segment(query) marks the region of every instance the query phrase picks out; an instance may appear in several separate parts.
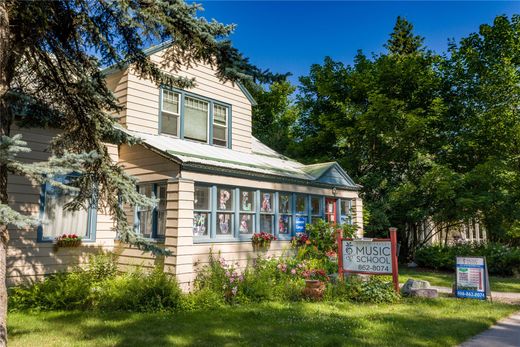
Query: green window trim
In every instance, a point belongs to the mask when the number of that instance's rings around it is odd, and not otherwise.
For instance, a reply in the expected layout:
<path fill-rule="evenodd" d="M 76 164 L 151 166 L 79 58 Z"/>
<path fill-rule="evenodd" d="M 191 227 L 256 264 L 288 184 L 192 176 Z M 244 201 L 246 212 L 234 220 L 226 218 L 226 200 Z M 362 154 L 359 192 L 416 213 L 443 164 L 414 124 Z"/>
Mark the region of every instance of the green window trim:
<path fill-rule="evenodd" d="M 166 227 L 164 229 L 164 234 L 159 234 L 159 211 L 160 201 L 150 210 L 152 219 L 150 236 L 145 238 L 161 241 L 165 239 Z M 141 186 L 151 185 L 153 197 L 157 197 L 159 191 L 162 186 L 167 187 L 167 182 L 141 182 L 135 187 L 138 191 Z M 134 230 L 137 234 L 141 235 L 141 212 L 137 206 L 134 209 Z M 164 219 L 167 219 L 166 213 L 167 213 L 165 208 L 164 215 Z M 167 188 L 166 193 L 167 195 Z"/>
<path fill-rule="evenodd" d="M 98 198 L 95 194 L 91 199 L 89 206 L 87 210 L 87 227 L 86 236 L 82 238 L 82 242 L 96 242 L 97 216 L 97 206 Z M 45 183 L 40 186 L 39 209 L 39 220 L 42 221 L 45 219 L 45 210 L 47 197 L 46 196 L 47 191 L 50 187 L 50 183 Z M 44 235 L 44 230 L 43 225 L 41 221 L 37 228 L 37 243 L 47 243 L 54 242 L 54 237 L 48 237 Z M 77 176 L 77 174 L 72 174 L 68 175 L 65 175 L 65 177 L 70 176 Z"/>
<path fill-rule="evenodd" d="M 232 105 L 224 102 L 179 89 L 161 86 L 159 96 L 158 134 L 177 137 L 181 139 L 203 143 L 218 147 L 228 148 L 232 149 Z M 200 100 L 208 103 L 209 106 L 207 124 L 207 139 L 205 142 L 192 139 L 185 138 L 185 103 L 186 97 Z M 173 92 L 179 94 L 179 104 L 180 110 L 178 118 L 177 135 L 173 135 L 163 131 L 163 119 L 162 121 L 164 91 Z M 227 115 L 225 128 L 222 124 L 215 123 L 214 114 L 215 107 L 224 107 L 227 111 Z M 225 129 L 226 145 L 224 146 L 217 143 L 222 140 L 214 136 L 214 127 L 224 127 Z"/>

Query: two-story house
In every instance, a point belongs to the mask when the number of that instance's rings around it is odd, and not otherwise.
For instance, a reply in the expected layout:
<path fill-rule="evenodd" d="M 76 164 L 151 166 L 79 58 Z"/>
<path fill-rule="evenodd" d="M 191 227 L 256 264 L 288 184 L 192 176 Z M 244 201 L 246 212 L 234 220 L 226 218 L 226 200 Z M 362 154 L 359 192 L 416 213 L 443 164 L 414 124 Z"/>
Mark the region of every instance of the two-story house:
<path fill-rule="evenodd" d="M 274 234 L 279 241 L 272 242 L 269 253 L 279 254 L 290 247 L 291 236 L 305 231 L 305 225 L 319 218 L 342 223 L 352 222 L 362 226 L 362 202 L 358 195 L 359 187 L 336 162 L 304 165 L 281 155 L 261 143 L 252 136 L 252 108 L 256 102 L 241 84 L 221 83 L 210 66 L 198 65 L 175 74 L 196 79 L 196 87 L 186 90 L 158 86 L 135 75 L 130 67 L 106 70 L 107 83 L 124 108 L 118 116 L 120 124 L 131 134 L 142 139 L 142 144 L 108 148 L 114 159 L 139 181 L 138 190 L 144 194 L 158 198 L 159 202 L 154 209 L 128 209 L 128 214 L 138 232 L 171 250 L 173 255 L 159 261 L 166 271 L 173 273 L 185 288 L 194 279 L 196 267 L 208 261 L 209 251 L 220 252 L 224 258 L 243 264 L 255 254 L 251 241 L 251 234 L 262 231 Z M 8 255 L 8 281 L 12 283 L 66 269 L 83 262 L 88 253 L 100 249 L 117 251 L 122 266 L 139 264 L 148 268 L 159 262 L 152 256 L 127 245 L 118 244 L 110 216 L 104 214 L 93 205 L 88 211 L 66 212 L 62 208 L 68 197 L 55 189 L 34 185 L 24 178 L 11 177 L 9 191 L 12 202 L 24 212 L 39 215 L 42 221 L 40 228 L 27 230 L 11 230 L 12 240 Z M 25 156 L 29 160 L 41 160 L 48 156 L 46 149 L 50 139 L 57 132 L 47 129 L 20 129 L 33 150 Z M 53 250 L 52 239 L 64 233 L 75 233 L 83 237 L 82 247 Z M 147 50 L 153 61 L 161 62 L 163 45 Z"/>

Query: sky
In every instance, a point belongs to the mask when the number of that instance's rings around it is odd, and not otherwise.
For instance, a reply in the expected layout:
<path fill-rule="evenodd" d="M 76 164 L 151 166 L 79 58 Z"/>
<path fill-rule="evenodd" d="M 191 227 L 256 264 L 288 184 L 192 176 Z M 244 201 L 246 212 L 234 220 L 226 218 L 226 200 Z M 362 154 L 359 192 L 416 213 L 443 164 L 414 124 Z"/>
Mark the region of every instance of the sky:
<path fill-rule="evenodd" d="M 473 32 L 477 32 L 480 25 L 486 23 L 490 24 L 497 15 L 507 15 L 520 14 L 520 2 L 495 1 L 491 2 L 475 1 L 464 1 L 460 2 L 446 1 L 429 2 L 425 1 L 386 2 L 320 1 L 198 1 L 206 10 L 199 14 L 209 19 L 213 18 L 224 23 L 238 25 L 231 37 L 234 45 L 257 66 L 281 73 L 290 72 L 294 75 L 289 79 L 296 84 L 298 76 L 307 75 L 312 64 L 322 63 L 325 56 L 330 56 L 335 60 L 350 64 L 359 48 L 367 54 L 384 52 L 383 45 L 387 40 L 398 15 L 403 16 L 414 24 L 416 34 L 423 36 L 427 47 L 439 53 L 446 51 L 449 37 L 458 40 Z"/>

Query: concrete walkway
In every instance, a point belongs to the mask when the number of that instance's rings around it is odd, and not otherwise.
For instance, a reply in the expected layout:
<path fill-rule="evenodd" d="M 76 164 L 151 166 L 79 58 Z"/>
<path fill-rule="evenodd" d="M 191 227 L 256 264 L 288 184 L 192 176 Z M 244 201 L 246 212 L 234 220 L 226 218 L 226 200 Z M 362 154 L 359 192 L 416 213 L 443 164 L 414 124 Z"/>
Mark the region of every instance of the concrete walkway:
<path fill-rule="evenodd" d="M 489 329 L 465 342 L 458 347 L 520 347 L 520 311 L 507 318 L 500 321 Z"/>

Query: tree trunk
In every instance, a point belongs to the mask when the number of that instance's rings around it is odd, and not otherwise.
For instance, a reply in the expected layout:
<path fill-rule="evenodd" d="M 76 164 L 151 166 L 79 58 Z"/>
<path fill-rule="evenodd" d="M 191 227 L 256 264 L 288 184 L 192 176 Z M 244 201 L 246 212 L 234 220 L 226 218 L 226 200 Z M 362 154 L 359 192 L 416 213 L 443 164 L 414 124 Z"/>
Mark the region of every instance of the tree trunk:
<path fill-rule="evenodd" d="M 4 97 L 9 88 L 9 77 L 7 72 L 9 63 L 10 45 L 9 39 L 10 39 L 9 19 L 6 1 L 0 0 L 0 136 L 10 136 L 11 119 L 10 110 Z M 7 245 L 9 238 L 7 226 L 2 224 L 0 227 L 0 347 L 7 345 L 7 305 L 8 303 L 6 281 L 6 263 Z M 7 190 L 8 178 L 8 171 L 6 165 L 0 165 L 0 203 L 8 205 L 8 194 Z"/>

